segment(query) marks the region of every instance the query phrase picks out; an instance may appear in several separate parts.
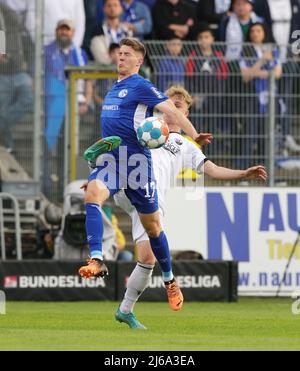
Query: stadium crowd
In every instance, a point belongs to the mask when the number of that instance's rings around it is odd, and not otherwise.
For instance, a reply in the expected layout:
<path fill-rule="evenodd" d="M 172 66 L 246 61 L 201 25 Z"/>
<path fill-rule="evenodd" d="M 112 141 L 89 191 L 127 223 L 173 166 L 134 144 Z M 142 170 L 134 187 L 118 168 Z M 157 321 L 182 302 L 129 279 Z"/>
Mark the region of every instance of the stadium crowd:
<path fill-rule="evenodd" d="M 267 128 L 263 122 L 268 114 L 268 101 L 266 95 L 269 90 L 269 78 L 271 71 L 275 71 L 276 85 L 276 111 L 278 118 L 277 127 L 280 133 L 276 150 L 279 155 L 287 150 L 299 152 L 300 146 L 295 139 L 292 128 L 295 123 L 292 118 L 298 113 L 294 98 L 299 93 L 300 57 L 286 46 L 294 41 L 294 32 L 300 29 L 300 0 L 110 0 L 44 0 L 45 106 L 45 168 L 50 177 L 56 172 L 51 170 L 51 158 L 60 147 L 59 139 L 66 112 L 65 102 L 67 77 L 64 70 L 67 65 L 83 66 L 87 64 L 106 65 L 116 64 L 118 44 L 122 38 L 130 36 L 143 40 L 156 40 L 165 41 L 163 50 L 151 60 L 151 52 L 147 62 L 153 73 L 152 77 L 159 89 L 164 90 L 172 83 L 182 83 L 193 95 L 194 101 L 192 116 L 196 125 L 212 132 L 231 132 L 248 138 L 243 144 L 241 139 L 235 149 L 240 161 L 237 166 L 248 166 L 251 155 L 256 155 L 256 160 L 265 158 L 263 138 L 267 136 Z M 0 57 L 0 128 L 4 133 L 2 141 L 9 151 L 15 151 L 11 129 L 32 107 L 33 93 L 35 26 L 35 2 L 31 0 L 0 0 L 0 16 L 7 32 L 7 54 Z M 102 104 L 103 88 L 94 83 L 80 81 L 78 89 L 79 113 L 82 117 Z M 245 114 L 244 128 L 238 133 L 233 121 L 222 117 L 235 117 L 241 113 Z M 221 154 L 226 143 L 215 144 L 214 152 Z M 253 146 L 249 140 L 252 136 L 260 137 Z M 50 183 L 51 179 L 45 179 L 45 190 Z M 251 46 L 245 47 L 243 42 L 252 42 Z M 270 48 L 271 43 L 279 46 Z"/>

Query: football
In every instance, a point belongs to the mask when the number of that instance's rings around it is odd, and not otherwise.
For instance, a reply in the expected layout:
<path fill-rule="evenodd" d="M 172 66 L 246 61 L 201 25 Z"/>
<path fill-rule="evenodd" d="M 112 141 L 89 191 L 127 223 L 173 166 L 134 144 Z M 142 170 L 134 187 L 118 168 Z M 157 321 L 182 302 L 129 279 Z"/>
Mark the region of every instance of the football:
<path fill-rule="evenodd" d="M 149 117 L 141 123 L 137 131 L 137 135 L 139 143 L 144 147 L 151 149 L 156 149 L 161 147 L 167 142 L 169 135 L 169 130 L 168 126 L 163 119 L 155 117 Z"/>

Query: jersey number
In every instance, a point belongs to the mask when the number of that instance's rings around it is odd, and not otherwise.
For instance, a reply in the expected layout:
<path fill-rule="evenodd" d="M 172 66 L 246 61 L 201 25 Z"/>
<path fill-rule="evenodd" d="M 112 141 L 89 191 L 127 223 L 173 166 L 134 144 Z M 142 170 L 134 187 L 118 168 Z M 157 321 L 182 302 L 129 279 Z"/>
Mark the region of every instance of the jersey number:
<path fill-rule="evenodd" d="M 149 198 L 154 198 L 156 189 L 156 182 L 152 181 L 154 182 L 148 183 L 147 183 L 145 187 L 144 187 L 146 191 L 146 196 L 144 197 Z"/>

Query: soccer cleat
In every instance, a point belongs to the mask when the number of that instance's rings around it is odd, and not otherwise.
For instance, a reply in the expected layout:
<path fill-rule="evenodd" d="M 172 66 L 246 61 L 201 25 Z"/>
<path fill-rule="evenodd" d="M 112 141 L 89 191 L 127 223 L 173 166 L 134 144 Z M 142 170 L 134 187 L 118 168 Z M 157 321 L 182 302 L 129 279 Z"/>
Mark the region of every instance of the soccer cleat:
<path fill-rule="evenodd" d="M 125 323 L 132 329 L 141 329 L 146 330 L 147 328 L 139 322 L 133 313 L 130 313 L 126 314 L 121 312 L 119 307 L 115 315 L 115 319 L 119 322 L 121 323 Z"/>
<path fill-rule="evenodd" d="M 122 142 L 121 138 L 117 136 L 112 136 L 110 137 L 102 138 L 91 146 L 85 151 L 84 156 L 85 160 L 86 160 L 93 164 L 100 155 L 110 152 L 114 150 L 120 146 Z"/>
<path fill-rule="evenodd" d="M 167 292 L 168 300 L 170 308 L 174 311 L 178 311 L 182 309 L 184 300 L 183 295 L 175 279 L 170 282 L 165 284 Z"/>
<path fill-rule="evenodd" d="M 97 259 L 89 259 L 87 265 L 80 268 L 79 271 L 79 275 L 85 278 L 97 277 L 101 277 L 103 278 L 108 275 L 108 270 L 105 264 L 101 260 Z"/>

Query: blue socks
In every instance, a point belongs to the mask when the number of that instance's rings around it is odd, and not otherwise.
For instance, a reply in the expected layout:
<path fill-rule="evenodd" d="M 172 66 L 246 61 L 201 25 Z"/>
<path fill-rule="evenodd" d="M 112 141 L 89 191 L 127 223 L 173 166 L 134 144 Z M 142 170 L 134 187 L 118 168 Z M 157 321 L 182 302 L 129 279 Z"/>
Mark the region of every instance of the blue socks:
<path fill-rule="evenodd" d="M 172 271 L 170 254 L 168 242 L 166 236 L 164 232 L 161 232 L 160 236 L 157 238 L 153 238 L 149 237 L 149 239 L 151 244 L 152 250 L 158 262 L 162 272 L 163 278 L 164 281 L 167 282 L 172 281 L 174 277 Z"/>
<path fill-rule="evenodd" d="M 103 227 L 103 222 L 101 210 L 100 206 L 96 204 L 86 204 L 86 225 L 87 239 L 90 249 L 90 255 L 92 259 L 98 259 L 103 260 L 102 246 L 103 232 L 104 228 Z"/>
<path fill-rule="evenodd" d="M 103 233 L 104 229 L 103 224 L 103 220 L 100 206 L 96 204 L 86 204 L 86 225 L 87 239 L 90 249 L 90 255 L 92 259 L 98 259 L 103 260 L 102 245 Z M 172 281 L 174 277 L 172 271 L 170 254 L 168 242 L 165 233 L 161 232 L 160 236 L 156 238 L 149 238 L 153 252 L 158 262 L 161 269 L 164 281 L 167 282 Z"/>

